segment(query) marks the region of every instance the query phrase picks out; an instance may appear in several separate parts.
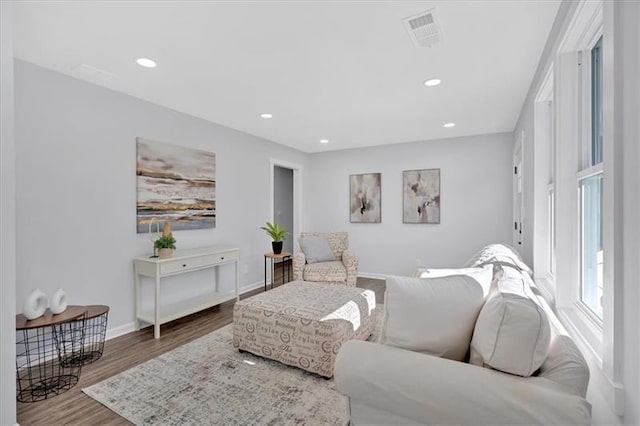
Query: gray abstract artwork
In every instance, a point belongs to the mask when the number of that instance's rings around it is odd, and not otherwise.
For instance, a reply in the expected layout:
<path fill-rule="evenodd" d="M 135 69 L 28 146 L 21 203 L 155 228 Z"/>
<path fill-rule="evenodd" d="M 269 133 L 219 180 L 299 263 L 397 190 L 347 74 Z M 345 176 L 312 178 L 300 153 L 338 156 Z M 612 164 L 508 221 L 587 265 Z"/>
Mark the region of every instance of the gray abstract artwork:
<path fill-rule="evenodd" d="M 148 232 L 149 222 L 155 217 L 163 221 L 170 221 L 174 230 L 214 228 L 216 221 L 216 182 L 215 178 L 216 162 L 215 153 L 137 138 L 137 233 Z"/>
<path fill-rule="evenodd" d="M 350 222 L 355 223 L 381 223 L 381 173 L 371 173 L 367 174 L 350 175 Z"/>
<path fill-rule="evenodd" d="M 421 170 L 412 170 L 403 172 L 403 223 L 415 223 L 440 224 L 440 208 L 441 204 L 440 193 L 440 169 L 425 169 Z"/>

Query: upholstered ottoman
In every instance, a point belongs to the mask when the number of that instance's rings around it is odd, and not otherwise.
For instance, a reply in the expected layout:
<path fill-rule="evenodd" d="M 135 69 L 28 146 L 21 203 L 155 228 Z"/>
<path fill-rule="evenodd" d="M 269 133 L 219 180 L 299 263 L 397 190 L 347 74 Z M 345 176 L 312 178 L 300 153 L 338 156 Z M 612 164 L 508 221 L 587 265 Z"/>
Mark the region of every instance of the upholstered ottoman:
<path fill-rule="evenodd" d="M 370 335 L 374 327 L 373 316 L 376 304 L 374 291 L 349 286 L 301 281 L 293 281 L 275 289 L 254 296 L 236 303 L 233 312 L 233 343 L 235 348 L 290 365 L 327 377 L 332 377 L 335 358 L 342 344 L 349 339 L 366 340 Z"/>

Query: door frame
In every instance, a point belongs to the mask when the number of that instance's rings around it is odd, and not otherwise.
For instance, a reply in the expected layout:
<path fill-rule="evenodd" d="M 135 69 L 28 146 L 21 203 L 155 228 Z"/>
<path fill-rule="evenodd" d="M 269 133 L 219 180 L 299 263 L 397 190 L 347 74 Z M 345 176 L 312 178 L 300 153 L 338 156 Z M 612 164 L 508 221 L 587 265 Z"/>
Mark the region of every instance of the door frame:
<path fill-rule="evenodd" d="M 299 164 L 280 159 L 270 158 L 270 191 L 269 204 L 270 208 L 269 215 L 270 221 L 274 222 L 275 172 L 275 166 L 293 170 L 293 229 L 288 231 L 292 232 L 290 238 L 295 238 L 293 247 L 295 253 L 295 239 L 302 229 L 303 223 L 302 219 L 303 191 L 303 166 Z"/>
<path fill-rule="evenodd" d="M 522 224 L 524 221 L 525 212 L 524 211 L 524 176 L 523 172 L 524 156 L 524 131 L 521 131 L 513 147 L 512 157 L 513 175 L 513 221 L 516 229 L 512 228 L 512 245 L 522 254 L 524 238 L 522 231 Z M 518 191 L 518 184 L 521 185 Z"/>

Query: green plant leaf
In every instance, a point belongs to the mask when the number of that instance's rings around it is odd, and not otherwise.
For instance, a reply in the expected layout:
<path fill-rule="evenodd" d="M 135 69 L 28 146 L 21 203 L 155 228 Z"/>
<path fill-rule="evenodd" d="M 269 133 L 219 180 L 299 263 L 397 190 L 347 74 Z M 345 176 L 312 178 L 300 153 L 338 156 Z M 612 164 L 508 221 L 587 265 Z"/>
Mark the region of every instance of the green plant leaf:
<path fill-rule="evenodd" d="M 160 249 L 164 248 L 168 248 L 175 249 L 176 248 L 175 244 L 176 242 L 175 238 L 171 235 L 167 236 L 162 236 L 155 240 L 154 243 L 155 248 Z"/>
<path fill-rule="evenodd" d="M 285 228 L 276 223 L 272 223 L 268 221 L 267 221 L 264 226 L 260 227 L 260 229 L 264 230 L 271 238 L 274 242 L 284 241 L 288 232 Z"/>

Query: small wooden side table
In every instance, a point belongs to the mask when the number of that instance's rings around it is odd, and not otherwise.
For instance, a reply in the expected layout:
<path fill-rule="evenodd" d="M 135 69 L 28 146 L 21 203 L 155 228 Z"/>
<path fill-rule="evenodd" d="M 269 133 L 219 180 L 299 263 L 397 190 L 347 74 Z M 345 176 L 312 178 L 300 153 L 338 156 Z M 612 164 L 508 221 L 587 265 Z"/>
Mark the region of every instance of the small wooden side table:
<path fill-rule="evenodd" d="M 291 253 L 287 252 L 282 252 L 278 254 L 275 254 L 272 252 L 264 254 L 265 280 L 265 291 L 267 291 L 267 268 L 268 258 L 271 262 L 271 287 L 273 290 L 274 280 L 274 274 L 275 270 L 274 263 L 277 260 L 281 260 L 281 262 L 287 262 L 287 261 L 291 260 Z M 290 279 L 290 265 L 288 262 L 287 267 L 287 281 L 291 280 Z M 284 278 L 284 263 L 283 263 L 282 274 L 282 282 L 285 283 Z"/>
<path fill-rule="evenodd" d="M 17 398 L 18 402 L 33 402 L 42 400 L 67 390 L 74 386 L 79 380 L 82 366 L 85 338 L 85 323 L 88 307 L 72 305 L 63 312 L 55 316 L 48 308 L 44 316 L 30 321 L 22 314 L 16 315 L 16 330 L 18 334 L 16 340 Z"/>

